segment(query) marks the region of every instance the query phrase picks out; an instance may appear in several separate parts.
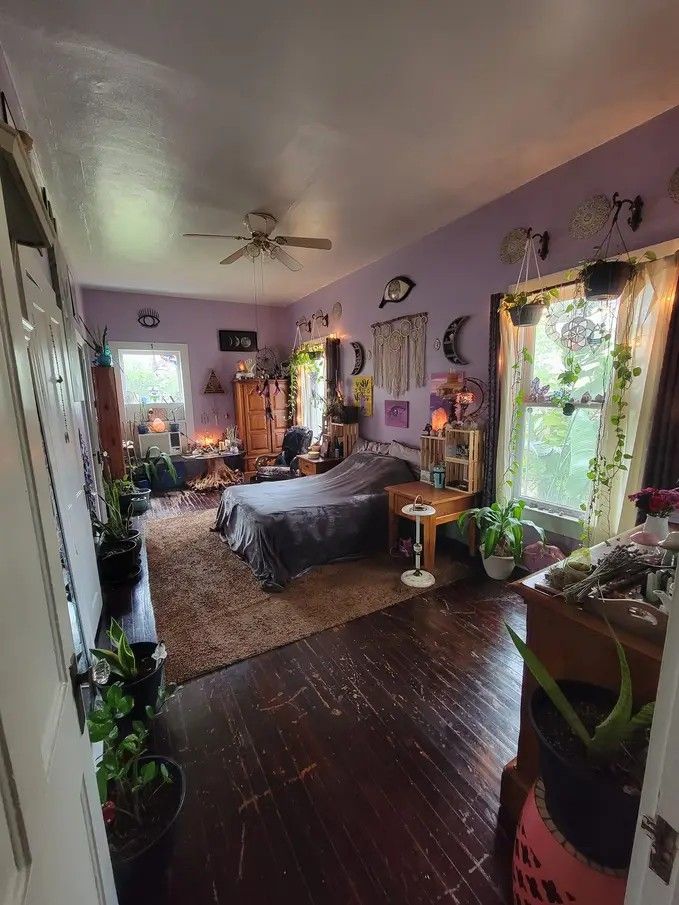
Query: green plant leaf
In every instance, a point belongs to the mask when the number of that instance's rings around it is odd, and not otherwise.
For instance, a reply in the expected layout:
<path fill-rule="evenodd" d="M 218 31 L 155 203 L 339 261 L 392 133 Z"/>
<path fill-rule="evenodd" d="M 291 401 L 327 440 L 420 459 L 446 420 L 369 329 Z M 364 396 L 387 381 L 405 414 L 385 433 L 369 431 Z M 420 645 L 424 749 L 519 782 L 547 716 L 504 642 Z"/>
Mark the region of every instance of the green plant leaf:
<path fill-rule="evenodd" d="M 137 669 L 135 656 L 124 633 L 120 638 L 118 651 L 121 665 L 125 672 L 125 678 L 134 678 L 137 674 Z"/>
<path fill-rule="evenodd" d="M 98 768 L 96 772 L 96 778 L 100 803 L 103 805 L 108 799 L 108 775 L 105 770 Z"/>
<path fill-rule="evenodd" d="M 114 648 L 117 650 L 120 644 L 121 639 L 125 637 L 122 627 L 116 619 L 112 618 L 108 632 L 109 637 Z"/>
<path fill-rule="evenodd" d="M 654 714 L 655 702 L 650 702 L 641 707 L 639 711 L 634 715 L 624 729 L 622 736 L 622 742 L 625 743 L 633 740 L 635 736 L 650 728 Z"/>
<path fill-rule="evenodd" d="M 146 784 L 152 781 L 157 776 L 158 765 L 156 761 L 148 761 L 141 768 L 140 774 L 142 781 Z"/>
<path fill-rule="evenodd" d="M 522 657 L 526 666 L 543 689 L 575 735 L 580 739 L 588 750 L 592 741 L 584 725 L 572 706 L 556 682 L 539 659 L 509 625 L 505 623 L 508 631 L 518 651 Z"/>
<path fill-rule="evenodd" d="M 606 758 L 619 749 L 626 729 L 631 719 L 632 713 L 632 687 L 629 667 L 624 649 L 617 638 L 613 635 L 619 662 L 621 676 L 620 689 L 618 699 L 612 711 L 595 729 L 590 750 L 593 756 L 597 758 Z"/>

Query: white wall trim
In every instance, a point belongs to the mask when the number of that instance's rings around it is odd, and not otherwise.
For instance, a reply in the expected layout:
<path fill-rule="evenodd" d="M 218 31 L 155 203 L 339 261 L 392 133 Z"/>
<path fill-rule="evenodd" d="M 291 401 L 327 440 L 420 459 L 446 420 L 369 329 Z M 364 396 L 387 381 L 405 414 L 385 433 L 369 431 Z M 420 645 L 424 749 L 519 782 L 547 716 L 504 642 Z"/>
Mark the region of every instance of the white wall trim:
<path fill-rule="evenodd" d="M 119 359 L 120 351 L 130 350 L 135 351 L 159 351 L 178 352 L 180 356 L 184 397 L 184 405 L 186 425 L 186 433 L 188 437 L 193 438 L 195 429 L 194 424 L 193 401 L 190 376 L 189 346 L 185 343 L 163 342 L 116 341 L 109 343 L 115 363 L 119 365 Z M 120 367 L 116 372 L 121 420 L 126 421 L 122 388 Z"/>

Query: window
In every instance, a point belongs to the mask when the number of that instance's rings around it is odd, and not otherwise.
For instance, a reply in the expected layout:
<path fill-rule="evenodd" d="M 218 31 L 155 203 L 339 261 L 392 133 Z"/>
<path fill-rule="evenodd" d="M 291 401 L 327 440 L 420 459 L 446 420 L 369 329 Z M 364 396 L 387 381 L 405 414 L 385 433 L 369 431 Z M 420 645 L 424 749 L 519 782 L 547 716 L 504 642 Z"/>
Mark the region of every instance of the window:
<path fill-rule="evenodd" d="M 323 430 L 323 418 L 325 398 L 325 383 L 326 377 L 325 356 L 321 350 L 318 356 L 311 364 L 301 367 L 299 371 L 299 404 L 300 424 L 311 429 L 314 439 L 319 438 Z"/>
<path fill-rule="evenodd" d="M 147 409 L 164 409 L 164 418 L 182 423 L 182 430 L 189 436 L 193 436 L 193 417 L 187 345 L 165 343 L 151 349 L 147 343 L 112 343 L 111 348 L 119 365 L 120 383 L 121 415 L 125 423 L 136 422 L 146 417 Z"/>
<path fill-rule="evenodd" d="M 565 515 L 581 517 L 581 504 L 588 501 L 592 483 L 587 477 L 590 459 L 596 455 L 601 427 L 603 400 L 610 378 L 610 337 L 614 335 L 618 306 L 616 302 L 585 306 L 583 301 L 563 300 L 552 305 L 536 328 L 523 331 L 527 353 L 522 367 L 521 386 L 525 401 L 524 417 L 520 427 L 518 447 L 519 470 L 514 485 L 514 495 L 525 499 L 529 504 Z M 568 372 L 574 382 L 565 384 L 557 378 Z M 563 413 L 569 402 L 575 403 L 571 415 Z"/>

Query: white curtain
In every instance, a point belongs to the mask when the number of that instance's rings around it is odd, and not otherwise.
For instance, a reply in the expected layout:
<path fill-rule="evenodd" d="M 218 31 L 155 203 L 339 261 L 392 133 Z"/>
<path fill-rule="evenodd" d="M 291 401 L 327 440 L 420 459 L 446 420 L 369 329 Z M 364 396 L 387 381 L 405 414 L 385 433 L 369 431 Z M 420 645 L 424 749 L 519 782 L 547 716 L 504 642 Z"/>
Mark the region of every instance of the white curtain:
<path fill-rule="evenodd" d="M 642 372 L 633 381 L 627 394 L 625 414 L 626 453 L 633 457 L 625 463 L 629 470 L 619 472 L 613 482 L 609 499 L 605 503 L 599 522 L 592 526 L 592 542 L 596 543 L 635 526 L 636 508 L 627 498 L 628 494 L 640 489 L 645 468 L 648 445 L 654 412 L 679 265 L 679 256 L 674 255 L 640 265 L 637 277 L 629 283 L 621 298 L 615 340 L 619 343 L 629 343 L 632 351 L 631 368 L 640 367 Z M 600 449 L 609 460 L 615 449 L 615 429 L 611 422 L 616 406 L 609 391 L 602 413 L 603 426 Z"/>

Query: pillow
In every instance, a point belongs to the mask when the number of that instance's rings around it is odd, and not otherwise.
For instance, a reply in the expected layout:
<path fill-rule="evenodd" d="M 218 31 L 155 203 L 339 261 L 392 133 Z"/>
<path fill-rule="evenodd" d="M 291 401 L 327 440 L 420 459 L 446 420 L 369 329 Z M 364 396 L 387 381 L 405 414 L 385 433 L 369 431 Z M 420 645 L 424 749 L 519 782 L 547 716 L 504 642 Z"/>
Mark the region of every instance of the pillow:
<path fill-rule="evenodd" d="M 394 457 L 404 460 L 408 465 L 414 476 L 419 480 L 420 474 L 420 448 L 409 446 L 398 441 L 392 441 L 389 445 L 388 455 Z"/>
<path fill-rule="evenodd" d="M 359 437 L 355 446 L 353 452 L 368 452 L 379 455 L 385 456 L 389 455 L 390 443 L 388 442 L 372 441 Z"/>

